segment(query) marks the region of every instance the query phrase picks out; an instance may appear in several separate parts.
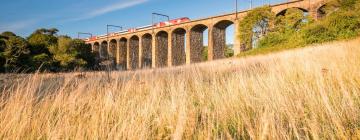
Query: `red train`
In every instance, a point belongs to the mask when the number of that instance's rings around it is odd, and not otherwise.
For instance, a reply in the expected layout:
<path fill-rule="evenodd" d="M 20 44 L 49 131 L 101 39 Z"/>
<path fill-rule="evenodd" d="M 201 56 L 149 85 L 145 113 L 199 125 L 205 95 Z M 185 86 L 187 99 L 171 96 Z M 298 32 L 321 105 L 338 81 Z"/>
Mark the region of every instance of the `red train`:
<path fill-rule="evenodd" d="M 88 41 L 94 41 L 98 38 L 95 36 L 93 36 L 89 38 L 88 37 Z"/>
<path fill-rule="evenodd" d="M 158 27 L 162 27 L 172 25 L 180 24 L 181 23 L 188 22 L 191 20 L 189 18 L 185 17 L 184 18 L 180 18 L 168 21 L 158 23 L 153 26 Z"/>
<path fill-rule="evenodd" d="M 182 23 L 191 21 L 190 18 L 186 17 L 182 17 L 184 18 L 180 18 L 167 21 L 157 23 L 153 25 L 149 25 L 141 27 L 133 28 L 128 29 L 127 31 L 123 31 L 112 33 L 111 32 L 110 36 L 114 36 L 119 35 L 125 33 L 131 33 L 136 32 L 141 30 L 145 30 L 151 28 L 158 28 L 173 25 L 180 24 Z M 103 38 L 107 37 L 107 35 L 102 35 L 98 36 L 94 36 L 90 38 L 84 40 L 87 41 L 92 41 Z"/>

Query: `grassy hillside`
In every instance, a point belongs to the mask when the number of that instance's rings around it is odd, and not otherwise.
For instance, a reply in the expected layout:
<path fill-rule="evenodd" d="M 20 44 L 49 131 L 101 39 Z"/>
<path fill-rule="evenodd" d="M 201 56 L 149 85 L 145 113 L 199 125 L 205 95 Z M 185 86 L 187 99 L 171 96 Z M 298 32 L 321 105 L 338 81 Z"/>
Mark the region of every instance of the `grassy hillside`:
<path fill-rule="evenodd" d="M 106 73 L 38 74 L 30 75 L 1 75 L 0 82 L 0 139 L 120 139 L 182 139 L 227 139 L 231 138 L 260 139 L 345 139 L 349 138 L 360 139 L 360 39 L 350 41 L 338 42 L 277 53 L 269 55 L 223 60 L 189 66 L 164 69 L 129 72 L 113 72 L 108 77 Z"/>

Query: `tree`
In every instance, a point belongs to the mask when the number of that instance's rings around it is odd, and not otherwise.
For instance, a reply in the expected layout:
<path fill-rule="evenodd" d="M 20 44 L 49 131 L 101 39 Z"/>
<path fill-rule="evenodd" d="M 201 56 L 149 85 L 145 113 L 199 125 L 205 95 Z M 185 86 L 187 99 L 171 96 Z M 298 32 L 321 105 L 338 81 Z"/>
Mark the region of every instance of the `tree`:
<path fill-rule="evenodd" d="M 269 30 L 273 20 L 275 16 L 275 14 L 271 12 L 271 7 L 267 6 L 256 8 L 255 8 L 246 15 L 243 20 L 240 21 L 239 28 L 239 33 L 238 37 L 241 38 L 241 43 L 242 49 L 247 50 L 251 49 L 256 41 L 266 35 Z"/>
<path fill-rule="evenodd" d="M 6 71 L 23 70 L 25 70 L 29 68 L 29 66 L 27 65 L 29 61 L 29 56 L 30 52 L 28 44 L 25 39 L 18 36 L 14 36 L 10 35 L 5 41 L 6 46 L 3 53 L 3 57 L 5 58 L 5 64 L 4 66 Z"/>
<path fill-rule="evenodd" d="M 91 52 L 91 47 L 85 44 L 85 42 L 81 40 L 73 40 L 69 37 L 65 36 L 62 36 L 58 38 L 58 44 L 50 47 L 50 52 L 54 55 L 54 59 L 59 62 L 59 63 L 63 70 L 72 70 L 76 68 L 86 68 L 84 67 L 90 68 L 94 63 L 94 56 Z"/>
<path fill-rule="evenodd" d="M 31 34 L 28 38 L 29 46 L 30 44 L 30 49 L 32 56 L 32 66 L 34 70 L 36 70 L 40 67 L 45 70 L 46 69 L 51 69 L 53 62 L 52 55 L 49 50 L 49 47 L 53 45 L 57 44 L 57 37 L 55 36 L 58 31 L 58 30 L 54 28 L 48 29 L 40 28 L 42 29 L 38 29 Z"/>
<path fill-rule="evenodd" d="M 16 34 L 13 34 L 15 33 L 8 31 L 3 32 L 1 35 L 3 38 L 8 38 L 14 36 L 16 36 Z"/>
<path fill-rule="evenodd" d="M 78 39 L 73 39 L 71 43 L 71 46 L 76 49 L 77 53 L 77 58 L 80 59 L 84 60 L 86 63 L 86 67 L 88 68 L 92 68 L 95 64 L 95 58 L 96 56 L 93 52 L 92 54 L 91 45 L 87 44 L 82 40 Z"/>
<path fill-rule="evenodd" d="M 57 43 L 57 38 L 58 37 L 54 36 L 58 30 L 56 29 L 47 29 L 41 28 L 43 29 L 39 29 L 34 32 L 28 37 L 28 41 L 31 47 L 31 50 L 33 54 L 40 54 L 44 53 L 49 54 L 49 52 L 48 47 Z"/>
<path fill-rule="evenodd" d="M 6 61 L 4 56 L 4 52 L 6 47 L 5 39 L 7 38 L 4 36 L 0 35 L 0 72 L 4 72 L 5 71 L 4 66 Z"/>
<path fill-rule="evenodd" d="M 43 34 L 53 36 L 55 36 L 59 30 L 55 28 L 46 29 L 44 28 L 39 28 L 41 29 L 37 29 L 34 33 L 35 34 Z"/>
<path fill-rule="evenodd" d="M 0 35 L 0 52 L 4 52 L 4 51 L 6 47 L 6 42 L 5 41 L 9 38 L 2 35 Z"/>
<path fill-rule="evenodd" d="M 71 41 L 71 38 L 62 36 L 58 38 L 58 44 L 55 44 L 49 47 L 50 52 L 54 55 L 54 59 L 60 63 L 60 66 L 66 69 L 71 67 L 73 62 L 75 61 L 76 52 L 72 49 L 70 45 Z"/>

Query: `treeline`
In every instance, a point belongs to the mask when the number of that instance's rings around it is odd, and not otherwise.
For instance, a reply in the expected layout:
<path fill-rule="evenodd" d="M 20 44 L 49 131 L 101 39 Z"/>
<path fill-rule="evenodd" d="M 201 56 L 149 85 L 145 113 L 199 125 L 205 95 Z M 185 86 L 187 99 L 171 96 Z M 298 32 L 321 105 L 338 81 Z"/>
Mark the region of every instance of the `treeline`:
<path fill-rule="evenodd" d="M 40 71 L 56 72 L 65 71 L 73 71 L 79 69 L 85 70 L 92 69 L 96 66 L 95 55 L 91 51 L 91 46 L 87 45 L 83 40 L 73 39 L 67 36 L 57 35 L 58 30 L 54 28 L 50 29 L 39 29 L 34 32 L 27 38 L 23 38 L 11 32 L 4 32 L 0 34 L 0 72 L 20 72 L 22 73 Z"/>
<path fill-rule="evenodd" d="M 332 0 L 319 9 L 320 19 L 315 21 L 310 14 L 296 8 L 289 9 L 277 15 L 271 11 L 271 8 L 267 6 L 254 9 L 243 19 L 239 25 L 240 33 L 238 36 L 241 38 L 241 49 L 245 52 L 240 54 L 240 56 L 270 52 L 291 48 L 302 47 L 311 44 L 343 39 L 350 39 L 359 36 L 360 30 L 360 0 Z"/>

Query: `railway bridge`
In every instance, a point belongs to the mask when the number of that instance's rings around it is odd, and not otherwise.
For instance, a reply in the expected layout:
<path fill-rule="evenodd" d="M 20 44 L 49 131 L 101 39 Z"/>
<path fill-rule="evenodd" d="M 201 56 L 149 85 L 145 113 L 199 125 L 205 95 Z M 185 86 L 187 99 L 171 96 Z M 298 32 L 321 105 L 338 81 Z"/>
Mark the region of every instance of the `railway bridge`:
<path fill-rule="evenodd" d="M 152 68 L 176 66 L 206 61 L 201 58 L 203 47 L 203 40 L 204 30 L 208 36 L 208 61 L 224 58 L 226 43 L 226 28 L 233 24 L 235 28 L 234 33 L 234 45 L 233 47 L 235 55 L 241 53 L 240 40 L 237 36 L 238 32 L 239 23 L 246 15 L 249 10 L 245 10 L 237 13 L 233 13 L 184 22 L 179 24 L 160 27 L 153 27 L 133 32 L 127 32 L 119 34 L 110 34 L 106 36 L 98 37 L 92 40 L 87 40 L 86 43 L 91 45 L 93 51 L 97 53 L 101 57 L 109 57 L 113 59 L 119 69 L 128 70 L 132 70 L 142 68 Z M 319 9 L 326 4 L 326 0 L 296 0 L 294 1 L 273 5 L 271 5 L 272 11 L 278 15 L 284 14 L 288 8 L 298 8 L 307 13 L 315 19 L 318 19 L 322 13 Z"/>

